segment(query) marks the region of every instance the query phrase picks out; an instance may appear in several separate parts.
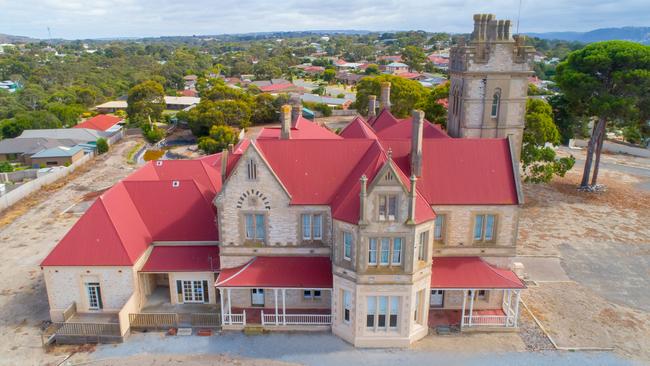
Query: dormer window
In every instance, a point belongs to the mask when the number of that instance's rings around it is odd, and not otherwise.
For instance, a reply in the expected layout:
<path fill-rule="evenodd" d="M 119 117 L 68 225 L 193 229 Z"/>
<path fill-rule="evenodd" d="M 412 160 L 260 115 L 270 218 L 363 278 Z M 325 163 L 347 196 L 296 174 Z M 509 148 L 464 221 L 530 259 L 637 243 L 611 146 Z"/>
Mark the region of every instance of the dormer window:
<path fill-rule="evenodd" d="M 379 221 L 392 221 L 396 220 L 397 216 L 397 195 L 391 194 L 387 195 L 379 195 Z"/>
<path fill-rule="evenodd" d="M 256 180 L 257 178 L 257 166 L 255 160 L 251 159 L 250 159 L 247 164 L 247 178 L 250 180 Z"/>

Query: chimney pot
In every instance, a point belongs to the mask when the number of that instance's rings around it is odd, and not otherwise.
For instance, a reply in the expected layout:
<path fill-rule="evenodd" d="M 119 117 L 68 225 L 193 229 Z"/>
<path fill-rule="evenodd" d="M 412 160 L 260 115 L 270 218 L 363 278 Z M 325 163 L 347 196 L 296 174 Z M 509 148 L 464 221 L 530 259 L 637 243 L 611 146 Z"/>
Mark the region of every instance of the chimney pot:
<path fill-rule="evenodd" d="M 390 109 L 391 104 L 390 103 L 390 93 L 391 83 L 389 82 L 381 82 L 380 86 L 381 90 L 380 97 L 380 109 Z"/>
<path fill-rule="evenodd" d="M 369 95 L 368 98 L 368 111 L 367 116 L 370 118 L 376 116 L 377 102 L 377 97 L 374 95 Z"/>
<path fill-rule="evenodd" d="M 412 113 L 412 130 L 411 153 L 411 170 L 412 174 L 418 177 L 422 175 L 422 154 L 423 132 L 424 116 L 424 112 L 420 110 L 414 110 Z"/>

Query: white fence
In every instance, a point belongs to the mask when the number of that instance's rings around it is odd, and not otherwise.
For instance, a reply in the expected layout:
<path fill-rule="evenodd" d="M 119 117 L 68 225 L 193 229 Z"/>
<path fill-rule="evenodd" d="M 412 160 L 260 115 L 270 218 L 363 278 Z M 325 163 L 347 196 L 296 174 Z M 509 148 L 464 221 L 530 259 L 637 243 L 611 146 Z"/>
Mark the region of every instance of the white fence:
<path fill-rule="evenodd" d="M 262 325 L 331 325 L 331 314 L 278 314 L 277 316 L 274 314 L 265 314 L 262 310 Z"/>
<path fill-rule="evenodd" d="M 48 174 L 25 183 L 7 193 L 7 194 L 0 196 L 0 211 L 2 211 L 41 188 L 45 185 L 50 184 L 70 174 L 80 166 L 86 163 L 92 158 L 93 154 L 87 154 L 69 166 L 60 168 Z"/>
<path fill-rule="evenodd" d="M 470 317 L 469 315 L 464 315 L 464 327 L 504 327 L 509 325 L 508 317 L 504 315 L 474 315 Z M 471 323 L 469 322 L 471 317 Z"/>
<path fill-rule="evenodd" d="M 240 314 L 227 314 L 229 313 L 224 314 L 223 319 L 223 325 L 246 325 L 246 314 L 245 310 Z"/>

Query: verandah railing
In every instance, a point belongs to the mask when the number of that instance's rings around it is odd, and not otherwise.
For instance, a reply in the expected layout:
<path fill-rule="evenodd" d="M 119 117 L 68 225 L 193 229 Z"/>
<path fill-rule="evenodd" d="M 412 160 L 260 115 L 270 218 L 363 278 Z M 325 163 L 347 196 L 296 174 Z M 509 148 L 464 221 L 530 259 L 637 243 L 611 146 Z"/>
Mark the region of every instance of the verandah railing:
<path fill-rule="evenodd" d="M 331 314 L 278 314 L 277 316 L 274 314 L 266 314 L 262 311 L 261 313 L 262 317 L 262 325 L 267 325 L 271 326 L 278 325 L 331 325 Z"/>

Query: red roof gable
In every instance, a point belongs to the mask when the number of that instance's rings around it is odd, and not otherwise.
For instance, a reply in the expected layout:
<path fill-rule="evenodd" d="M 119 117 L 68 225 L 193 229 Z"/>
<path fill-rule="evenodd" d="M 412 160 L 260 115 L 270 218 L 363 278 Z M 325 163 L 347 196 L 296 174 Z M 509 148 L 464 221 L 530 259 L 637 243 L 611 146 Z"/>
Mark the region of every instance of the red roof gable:
<path fill-rule="evenodd" d="M 341 137 L 349 139 L 353 138 L 374 139 L 378 138 L 371 126 L 360 116 L 356 116 L 340 133 Z"/>
<path fill-rule="evenodd" d="M 369 123 L 376 132 L 378 132 L 385 128 L 391 127 L 392 126 L 398 124 L 399 120 L 393 116 L 388 109 L 384 108 L 380 112 L 376 117 L 369 121 Z"/>
<path fill-rule="evenodd" d="M 105 114 L 100 114 L 84 121 L 72 127 L 75 128 L 83 128 L 97 130 L 101 131 L 105 131 L 117 124 L 123 121 L 123 118 L 111 115 Z"/>
<path fill-rule="evenodd" d="M 276 288 L 302 288 L 321 289 L 332 288 L 332 265 L 329 257 L 294 257 L 256 257 L 243 266 L 227 269 L 222 269 L 216 281 L 216 287 L 253 287 Z"/>
<path fill-rule="evenodd" d="M 219 247 L 215 245 L 209 245 L 169 246 L 155 246 L 152 250 L 145 264 L 139 272 L 211 272 L 218 271 L 220 267 Z"/>
<path fill-rule="evenodd" d="M 485 262 L 480 257 L 435 257 L 432 263 L 431 288 L 442 289 L 446 288 L 453 289 L 520 289 L 525 287 L 521 280 L 510 270 L 496 268 Z"/>
<path fill-rule="evenodd" d="M 296 87 L 294 84 L 290 83 L 281 83 L 279 84 L 274 84 L 259 86 L 257 87 L 263 92 L 274 92 Z"/>

